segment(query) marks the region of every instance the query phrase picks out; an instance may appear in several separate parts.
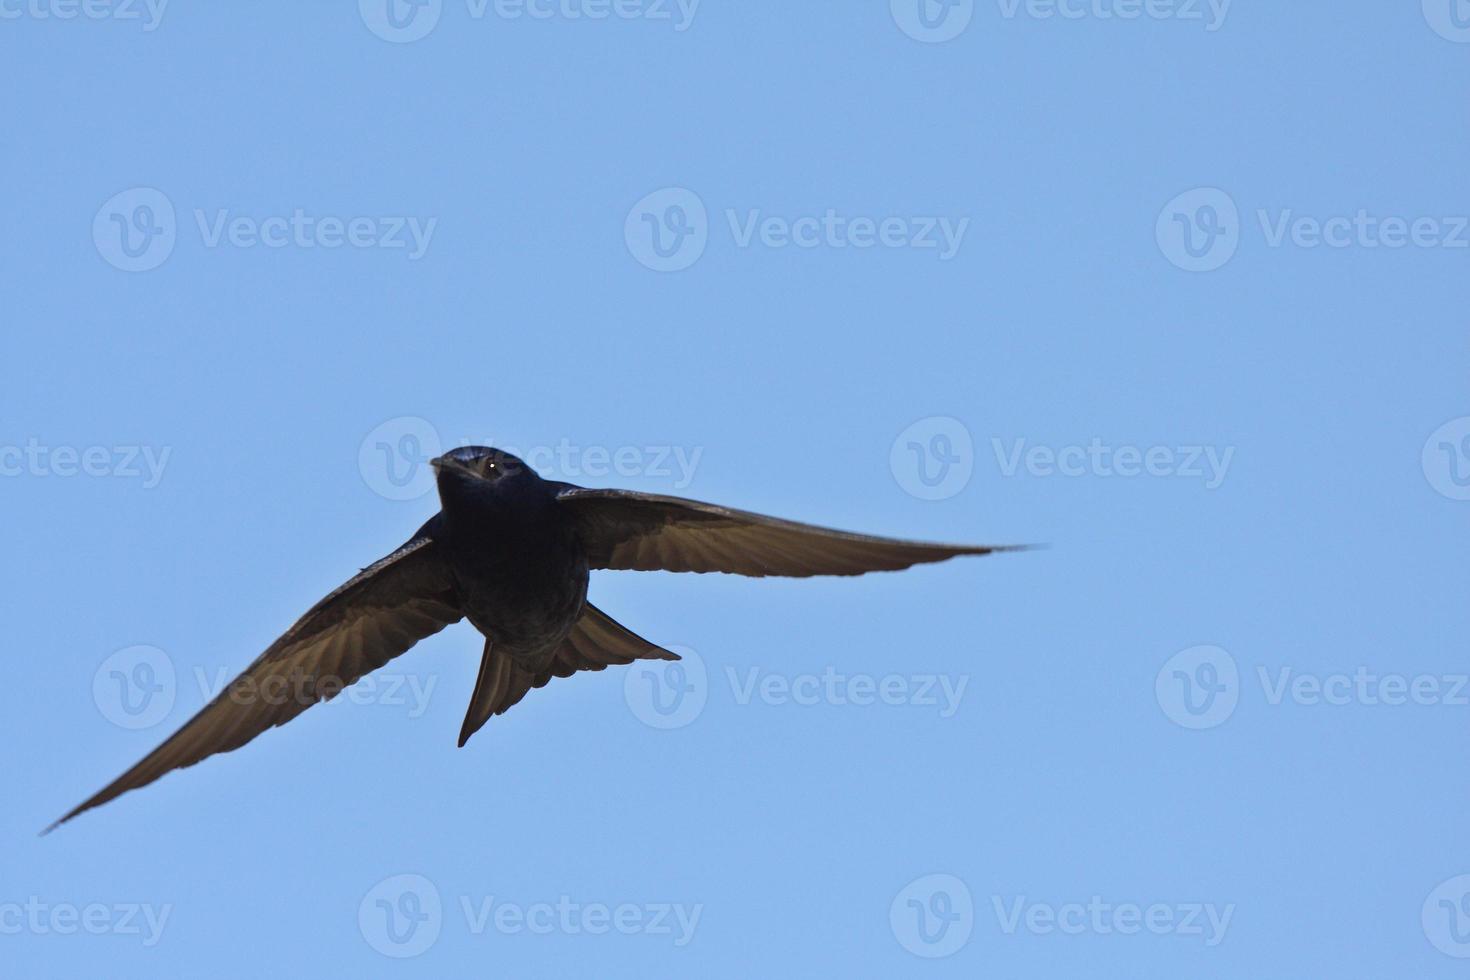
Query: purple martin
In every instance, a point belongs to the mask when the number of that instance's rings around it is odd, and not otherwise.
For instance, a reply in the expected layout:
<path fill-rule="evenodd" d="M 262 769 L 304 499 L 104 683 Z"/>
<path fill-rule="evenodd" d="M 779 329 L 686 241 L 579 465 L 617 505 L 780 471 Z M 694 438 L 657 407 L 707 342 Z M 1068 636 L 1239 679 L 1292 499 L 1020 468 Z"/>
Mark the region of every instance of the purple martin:
<path fill-rule="evenodd" d="M 513 455 L 488 447 L 460 447 L 432 460 L 442 508 L 401 547 L 368 567 L 314 606 L 186 724 L 139 763 L 48 828 L 217 753 L 233 750 L 341 691 L 423 639 L 465 618 L 486 638 L 477 679 L 458 738 L 460 747 L 488 721 L 552 679 L 646 659 L 675 660 L 679 657 L 627 629 L 586 601 L 590 569 L 720 572 L 751 576 L 854 575 L 1025 547 L 947 545 L 889 539 L 822 528 L 681 498 L 627 491 L 590 489 L 544 479 Z"/>

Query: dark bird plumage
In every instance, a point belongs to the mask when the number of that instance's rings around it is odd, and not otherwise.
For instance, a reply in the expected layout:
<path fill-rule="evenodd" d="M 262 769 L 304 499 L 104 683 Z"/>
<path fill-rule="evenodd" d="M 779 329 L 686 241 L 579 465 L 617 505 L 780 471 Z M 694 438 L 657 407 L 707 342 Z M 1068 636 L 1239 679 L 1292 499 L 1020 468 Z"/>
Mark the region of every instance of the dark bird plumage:
<path fill-rule="evenodd" d="M 399 549 L 370 566 L 319 602 L 188 722 L 142 761 L 48 828 L 215 754 L 232 750 L 344 689 L 423 639 L 465 618 L 486 637 L 480 670 L 459 737 L 460 747 L 487 722 L 554 678 L 644 659 L 678 660 L 677 655 L 634 634 L 585 601 L 590 568 L 718 572 L 754 576 L 854 575 L 1018 547 L 928 544 L 842 532 L 673 497 L 614 490 L 593 490 L 543 479 L 515 456 L 487 447 L 462 447 L 434 460 L 442 509 Z"/>

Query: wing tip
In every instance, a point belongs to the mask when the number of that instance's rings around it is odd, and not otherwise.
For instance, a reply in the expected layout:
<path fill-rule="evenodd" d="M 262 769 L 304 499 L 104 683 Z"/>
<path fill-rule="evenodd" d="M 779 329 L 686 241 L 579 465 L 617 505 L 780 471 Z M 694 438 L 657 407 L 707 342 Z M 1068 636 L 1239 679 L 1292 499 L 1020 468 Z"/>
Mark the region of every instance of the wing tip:
<path fill-rule="evenodd" d="M 46 837 L 58 828 L 89 808 L 84 805 L 74 809 L 57 819 L 36 834 L 39 837 Z"/>
<path fill-rule="evenodd" d="M 993 553 L 1006 553 L 1050 550 L 1052 546 L 1050 543 L 1027 543 L 1021 544 L 990 546 L 979 546 L 967 549 L 965 553 L 981 555 Z"/>

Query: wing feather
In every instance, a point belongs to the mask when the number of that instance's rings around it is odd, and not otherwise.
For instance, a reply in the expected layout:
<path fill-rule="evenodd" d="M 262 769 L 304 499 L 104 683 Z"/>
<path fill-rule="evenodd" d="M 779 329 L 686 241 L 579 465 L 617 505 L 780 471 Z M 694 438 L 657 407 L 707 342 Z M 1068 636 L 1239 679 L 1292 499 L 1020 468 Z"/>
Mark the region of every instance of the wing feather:
<path fill-rule="evenodd" d="M 770 576 L 857 575 L 872 571 L 895 570 L 963 555 L 981 555 L 999 551 L 1020 550 L 1026 546 L 967 546 L 908 541 L 845 532 L 680 498 L 618 490 L 594 490 L 567 486 L 557 498 L 576 521 L 592 567 L 610 569 L 721 572 L 759 577 Z"/>
<path fill-rule="evenodd" d="M 149 784 L 172 770 L 190 766 L 212 755 L 240 748 L 264 731 L 287 722 L 317 702 L 328 699 L 426 637 L 463 618 L 452 576 L 438 555 L 432 537 L 423 530 L 401 548 L 367 568 L 319 602 L 178 731 L 131 769 L 57 821 L 49 830 L 128 791 Z"/>

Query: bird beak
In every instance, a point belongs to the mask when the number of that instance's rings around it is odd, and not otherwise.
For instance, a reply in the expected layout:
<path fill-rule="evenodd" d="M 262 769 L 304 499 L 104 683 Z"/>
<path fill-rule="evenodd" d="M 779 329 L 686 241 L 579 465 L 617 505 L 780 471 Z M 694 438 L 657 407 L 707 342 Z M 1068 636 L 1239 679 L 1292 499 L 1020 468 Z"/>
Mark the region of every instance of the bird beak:
<path fill-rule="evenodd" d="M 474 472 L 458 460 L 450 457 L 441 456 L 430 459 L 429 464 L 437 474 L 446 469 L 458 470 L 469 473 Z"/>

